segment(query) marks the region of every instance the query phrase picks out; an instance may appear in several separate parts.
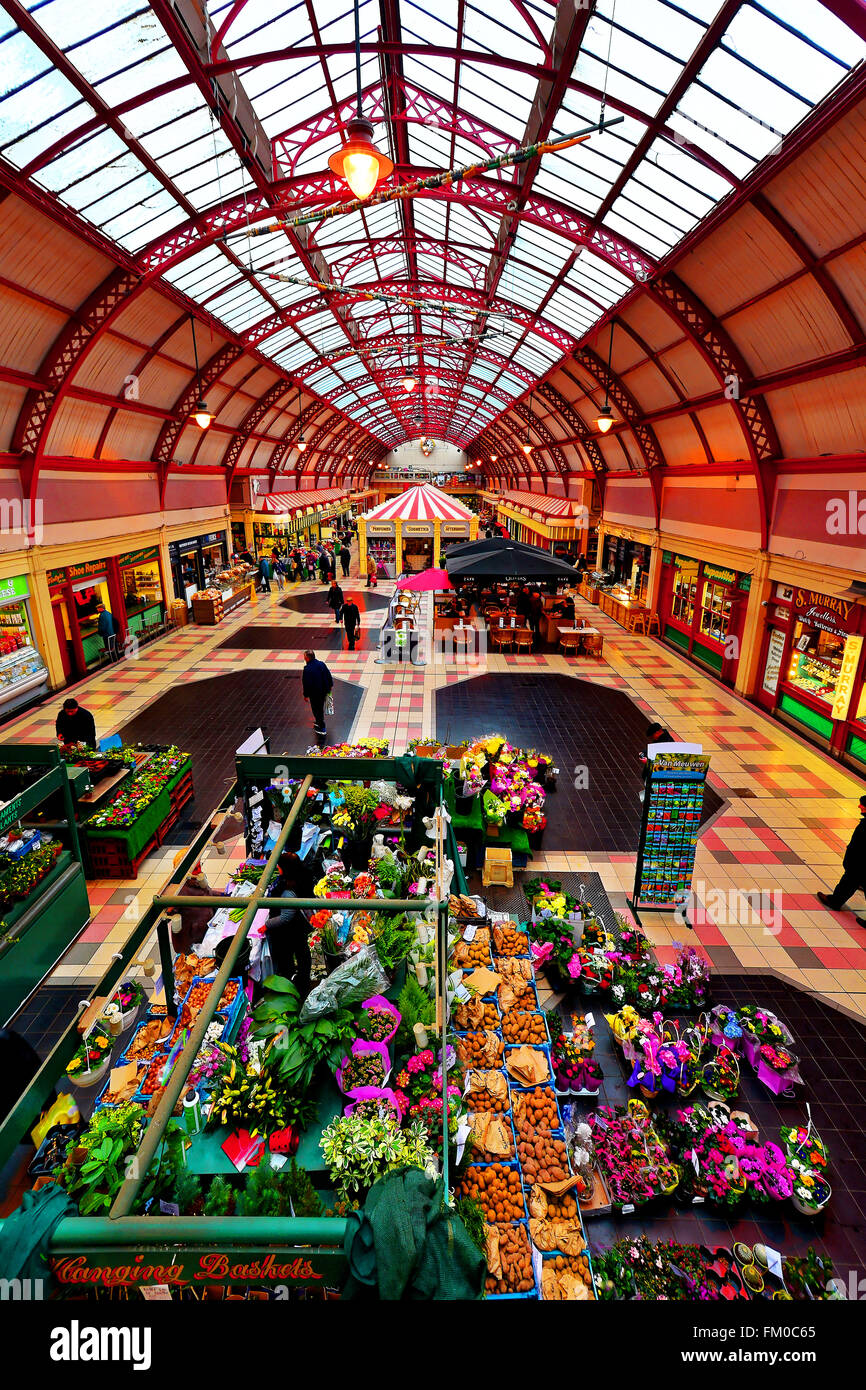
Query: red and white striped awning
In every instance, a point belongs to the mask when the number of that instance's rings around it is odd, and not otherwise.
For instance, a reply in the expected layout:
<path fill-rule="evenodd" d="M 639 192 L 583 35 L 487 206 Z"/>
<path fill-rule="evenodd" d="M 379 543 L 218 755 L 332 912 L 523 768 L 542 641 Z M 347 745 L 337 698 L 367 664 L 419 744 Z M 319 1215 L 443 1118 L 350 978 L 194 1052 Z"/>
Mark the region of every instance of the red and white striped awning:
<path fill-rule="evenodd" d="M 315 489 L 306 491 L 292 492 L 281 492 L 265 494 L 258 499 L 261 504 L 260 511 L 268 513 L 289 514 L 305 510 L 310 507 L 321 508 L 329 503 L 333 504 L 348 499 L 348 493 L 342 489 Z"/>
<path fill-rule="evenodd" d="M 422 484 L 412 486 L 365 514 L 365 520 L 385 521 L 390 520 L 429 521 L 470 521 L 474 514 L 459 501 L 433 486 Z"/>
<path fill-rule="evenodd" d="M 570 519 L 582 513 L 583 504 L 573 499 L 531 493 L 506 491 L 498 495 L 497 500 L 513 508 L 534 513 L 546 517 Z"/>

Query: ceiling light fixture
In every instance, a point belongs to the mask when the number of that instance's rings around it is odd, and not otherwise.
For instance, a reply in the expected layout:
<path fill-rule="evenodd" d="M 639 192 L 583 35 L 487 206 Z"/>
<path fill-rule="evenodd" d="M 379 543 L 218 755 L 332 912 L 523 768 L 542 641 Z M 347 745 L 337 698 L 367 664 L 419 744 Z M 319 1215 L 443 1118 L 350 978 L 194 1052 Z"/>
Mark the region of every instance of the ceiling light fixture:
<path fill-rule="evenodd" d="M 612 354 L 614 330 L 614 321 L 611 319 L 611 331 L 608 358 L 605 403 L 596 420 L 597 427 L 600 433 L 606 434 L 612 429 L 614 422 L 613 412 L 610 406 L 610 389 L 612 365 Z"/>
<path fill-rule="evenodd" d="M 346 125 L 347 141 L 340 149 L 330 156 L 328 163 L 332 171 L 347 182 L 355 197 L 363 200 L 371 195 L 379 182 L 390 175 L 394 168 L 393 161 L 377 149 L 373 141 L 374 128 L 371 122 L 362 115 L 362 99 L 360 41 L 360 0 L 355 0 L 355 52 L 357 95 L 357 115 Z"/>
<path fill-rule="evenodd" d="M 526 437 L 525 441 L 521 446 L 522 450 L 527 457 L 531 456 L 533 448 L 530 437 L 530 422 L 532 418 L 532 394 L 530 391 L 529 406 L 529 415 L 527 420 Z"/>
<path fill-rule="evenodd" d="M 191 414 L 192 418 L 201 430 L 206 430 L 212 422 L 214 417 L 202 395 L 201 380 L 197 351 L 194 317 L 191 313 L 190 318 L 191 325 L 197 387 L 197 398 Z"/>

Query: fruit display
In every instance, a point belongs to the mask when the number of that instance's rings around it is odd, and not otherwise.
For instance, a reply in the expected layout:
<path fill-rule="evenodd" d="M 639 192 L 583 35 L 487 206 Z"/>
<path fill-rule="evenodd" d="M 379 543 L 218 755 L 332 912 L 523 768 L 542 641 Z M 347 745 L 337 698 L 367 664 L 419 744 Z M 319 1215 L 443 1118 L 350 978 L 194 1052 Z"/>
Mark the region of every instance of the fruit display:
<path fill-rule="evenodd" d="M 585 1255 L 571 1256 L 556 1254 L 542 1260 L 541 1297 L 543 1301 L 593 1301 L 592 1280 L 588 1259 Z"/>
<path fill-rule="evenodd" d="M 511 1043 L 521 1043 L 542 1045 L 548 1041 L 547 1030 L 543 1014 L 536 1012 L 520 1011 L 515 1009 L 505 1013 L 502 1022 L 502 1032 L 504 1040 Z"/>
<path fill-rule="evenodd" d="M 560 1119 L 556 1097 L 551 1088 L 542 1086 L 524 1092 L 514 1091 L 512 1100 L 515 1120 L 519 1132 L 524 1130 L 550 1132 L 561 1129 Z"/>
<path fill-rule="evenodd" d="M 469 1166 L 456 1188 L 458 1196 L 470 1196 L 477 1201 L 491 1224 L 504 1224 L 525 1219 L 526 1214 L 520 1177 L 517 1167 L 494 1163 L 487 1166 Z"/>
<path fill-rule="evenodd" d="M 527 935 L 513 926 L 496 924 L 492 929 L 494 948 L 497 956 L 508 957 L 523 957 L 529 955 L 529 943 Z"/>
<path fill-rule="evenodd" d="M 487 1294 L 502 1294 L 533 1291 L 534 1287 L 531 1253 L 527 1231 L 524 1225 L 505 1225 L 497 1224 L 487 1226 L 487 1255 L 489 1272 L 486 1282 Z"/>
<path fill-rule="evenodd" d="M 469 1111 L 487 1111 L 497 1113 L 509 1112 L 510 1104 L 507 1082 L 501 1071 L 491 1070 L 474 1070 L 469 1073 L 468 1088 L 464 1096 Z"/>
<path fill-rule="evenodd" d="M 465 1066 L 497 1067 L 502 1061 L 502 1042 L 492 1030 L 486 1029 L 468 1033 L 456 1039 L 456 1048 L 458 1060 Z"/>
<path fill-rule="evenodd" d="M 151 1019 L 140 1026 L 134 1034 L 125 1054 L 126 1060 L 151 1060 L 162 1043 L 168 1036 L 172 1028 L 171 1020 L 166 1017 Z"/>
<path fill-rule="evenodd" d="M 176 996 L 179 1000 L 185 997 L 196 977 L 205 977 L 214 973 L 217 968 L 217 962 L 215 957 L 201 957 L 192 952 L 188 954 L 180 954 L 175 958 L 174 969 Z"/>
<path fill-rule="evenodd" d="M 490 966 L 490 934 L 488 928 L 477 928 L 471 941 L 467 941 L 463 935 L 454 944 L 451 955 L 452 964 L 465 969 L 483 965 Z"/>

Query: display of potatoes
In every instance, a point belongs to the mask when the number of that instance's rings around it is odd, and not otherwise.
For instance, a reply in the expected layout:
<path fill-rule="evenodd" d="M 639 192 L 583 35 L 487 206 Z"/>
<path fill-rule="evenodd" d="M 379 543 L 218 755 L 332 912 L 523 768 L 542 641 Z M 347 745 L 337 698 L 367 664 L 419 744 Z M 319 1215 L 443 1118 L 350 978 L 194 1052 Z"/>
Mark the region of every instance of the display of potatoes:
<path fill-rule="evenodd" d="M 525 1210 L 520 1175 L 516 1168 L 510 1168 L 502 1164 L 470 1165 L 457 1187 L 458 1196 L 470 1196 L 478 1202 L 491 1224 L 503 1224 L 525 1219 Z"/>
<path fill-rule="evenodd" d="M 493 929 L 493 935 L 494 947 L 497 955 L 505 957 L 525 956 L 529 954 L 528 935 L 510 926 L 496 925 Z"/>
<path fill-rule="evenodd" d="M 548 1038 L 544 1015 L 538 1012 L 511 1010 L 503 1016 L 501 1030 L 505 1040 L 512 1043 L 522 1043 L 540 1045 L 547 1043 Z"/>
<path fill-rule="evenodd" d="M 594 1298 L 590 1268 L 586 1255 L 570 1256 L 559 1254 L 545 1258 L 542 1265 L 541 1294 L 543 1301 L 592 1301 Z"/>
<path fill-rule="evenodd" d="M 488 1266 L 490 1270 L 486 1280 L 487 1295 L 493 1295 L 520 1292 L 532 1292 L 535 1286 L 533 1277 L 531 1252 L 527 1231 L 523 1225 L 498 1225 L 488 1228 Z"/>
<path fill-rule="evenodd" d="M 515 1123 L 520 1134 L 523 1130 L 548 1132 L 560 1128 L 560 1118 L 555 1094 L 549 1086 L 538 1086 L 522 1092 L 515 1092 L 513 1101 Z"/>

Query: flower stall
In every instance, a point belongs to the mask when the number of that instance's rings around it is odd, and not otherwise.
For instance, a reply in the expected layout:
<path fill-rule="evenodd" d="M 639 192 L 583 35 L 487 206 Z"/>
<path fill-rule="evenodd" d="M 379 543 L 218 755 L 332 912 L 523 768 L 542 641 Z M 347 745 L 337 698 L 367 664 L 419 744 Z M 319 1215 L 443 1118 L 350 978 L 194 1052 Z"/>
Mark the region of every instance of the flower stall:
<path fill-rule="evenodd" d="M 114 878 L 135 878 L 142 862 L 162 841 L 163 837 L 178 819 L 182 808 L 193 796 L 192 767 L 190 757 L 173 745 L 157 752 L 116 790 L 110 800 L 91 814 L 83 826 L 90 876 Z"/>

